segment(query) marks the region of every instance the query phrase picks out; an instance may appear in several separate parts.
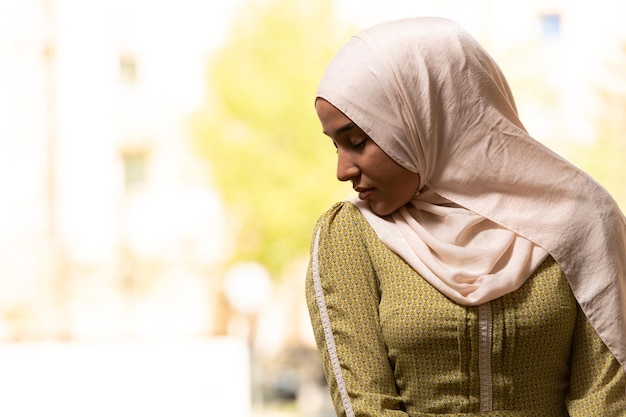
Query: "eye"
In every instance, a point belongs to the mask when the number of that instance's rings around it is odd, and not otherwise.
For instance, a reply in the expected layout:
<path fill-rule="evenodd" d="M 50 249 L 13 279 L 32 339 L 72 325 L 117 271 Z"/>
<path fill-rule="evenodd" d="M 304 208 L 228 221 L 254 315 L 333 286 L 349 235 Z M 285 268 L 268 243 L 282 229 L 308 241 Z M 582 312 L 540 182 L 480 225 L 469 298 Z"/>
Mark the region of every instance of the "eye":
<path fill-rule="evenodd" d="M 352 145 L 354 149 L 358 150 L 362 150 L 365 146 L 370 137 L 367 136 L 365 136 L 362 138 L 357 142 Z"/>

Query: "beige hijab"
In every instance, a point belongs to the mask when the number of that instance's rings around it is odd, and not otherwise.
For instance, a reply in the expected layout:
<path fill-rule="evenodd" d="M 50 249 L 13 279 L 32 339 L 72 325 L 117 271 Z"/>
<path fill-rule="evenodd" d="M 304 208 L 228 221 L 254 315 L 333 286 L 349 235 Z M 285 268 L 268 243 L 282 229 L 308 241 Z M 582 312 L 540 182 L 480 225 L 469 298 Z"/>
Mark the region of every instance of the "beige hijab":
<path fill-rule="evenodd" d="M 385 244 L 397 253 L 440 291 L 461 304 L 474 305 L 486 302 L 518 289 L 549 252 L 561 266 L 580 306 L 599 335 L 626 370 L 626 220 L 611 196 L 588 176 L 530 137 L 520 121 L 510 89 L 498 66 L 480 45 L 453 21 L 437 18 L 413 18 L 385 23 L 365 30 L 353 37 L 336 55 L 321 80 L 317 95 L 334 105 L 361 128 L 395 161 L 422 177 L 420 191 L 407 206 L 384 218 L 376 216 L 364 202 L 354 201 Z"/>

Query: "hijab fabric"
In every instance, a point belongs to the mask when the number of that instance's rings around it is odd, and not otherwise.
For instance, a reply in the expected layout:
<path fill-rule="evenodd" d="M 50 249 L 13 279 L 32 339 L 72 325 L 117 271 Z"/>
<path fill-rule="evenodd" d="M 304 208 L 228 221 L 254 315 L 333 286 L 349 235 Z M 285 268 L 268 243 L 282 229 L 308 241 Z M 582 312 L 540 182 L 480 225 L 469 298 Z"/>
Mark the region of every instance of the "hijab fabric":
<path fill-rule="evenodd" d="M 626 370 L 626 220 L 616 203 L 604 189 L 587 175 L 529 136 L 518 117 L 514 99 L 502 72 L 485 50 L 456 23 L 440 18 L 413 18 L 384 23 L 359 32 L 333 58 L 319 85 L 317 97 L 327 100 L 360 127 L 389 156 L 405 168 L 421 176 L 420 192 L 405 206 L 386 218 L 375 215 L 364 201 L 354 201 L 382 241 L 446 296 L 463 305 L 476 305 L 490 301 L 518 289 L 549 253 L 560 265 L 581 308 L 598 334 Z"/>

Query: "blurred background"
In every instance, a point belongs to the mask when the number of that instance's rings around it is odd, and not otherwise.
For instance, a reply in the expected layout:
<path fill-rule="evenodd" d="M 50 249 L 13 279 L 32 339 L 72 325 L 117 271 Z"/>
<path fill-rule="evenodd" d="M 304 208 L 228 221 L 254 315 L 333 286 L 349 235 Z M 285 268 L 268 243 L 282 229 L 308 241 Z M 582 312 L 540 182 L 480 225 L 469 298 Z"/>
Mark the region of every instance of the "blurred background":
<path fill-rule="evenodd" d="M 332 54 L 361 28 L 394 18 L 436 14 L 459 21 L 490 51 L 509 79 L 522 119 L 531 135 L 590 173 L 626 208 L 626 7 L 625 1 L 516 0 L 240 0 L 217 2 L 202 0 L 0 0 L 0 370 L 0 416 L 149 416 L 334 417 L 309 325 L 303 292 L 309 241 L 316 218 L 335 201 L 351 196 L 351 188 L 334 180 L 335 149 L 322 134 L 312 106 L 317 83 Z"/>

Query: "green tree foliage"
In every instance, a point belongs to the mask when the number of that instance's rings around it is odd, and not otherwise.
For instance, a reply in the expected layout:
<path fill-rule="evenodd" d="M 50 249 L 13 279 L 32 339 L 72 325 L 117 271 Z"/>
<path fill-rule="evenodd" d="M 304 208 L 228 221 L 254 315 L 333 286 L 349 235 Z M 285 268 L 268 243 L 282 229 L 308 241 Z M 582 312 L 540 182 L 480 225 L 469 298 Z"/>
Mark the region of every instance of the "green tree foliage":
<path fill-rule="evenodd" d="M 192 117 L 192 128 L 201 152 L 209 159 L 213 169 L 214 181 L 229 208 L 230 219 L 236 223 L 236 252 L 233 260 L 251 260 L 262 262 L 275 277 L 292 259 L 307 253 L 316 218 L 335 201 L 345 196 L 345 189 L 335 179 L 335 155 L 331 142 L 323 136 L 314 108 L 315 89 L 325 67 L 336 50 L 348 37 L 348 33 L 338 34 L 336 27 L 343 27 L 332 20 L 332 0 L 307 1 L 275 0 L 269 3 L 251 1 L 242 8 L 223 47 L 213 56 L 209 66 L 207 104 Z"/>

